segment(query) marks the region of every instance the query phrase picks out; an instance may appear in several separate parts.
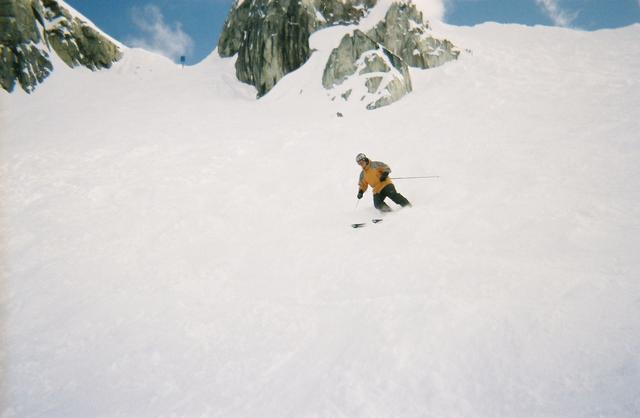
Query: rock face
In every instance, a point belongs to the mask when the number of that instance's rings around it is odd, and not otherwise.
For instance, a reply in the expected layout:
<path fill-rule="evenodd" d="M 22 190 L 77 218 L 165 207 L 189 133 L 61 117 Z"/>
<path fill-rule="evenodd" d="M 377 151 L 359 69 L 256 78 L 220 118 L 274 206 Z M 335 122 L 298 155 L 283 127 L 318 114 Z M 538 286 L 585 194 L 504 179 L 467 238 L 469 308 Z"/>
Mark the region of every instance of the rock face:
<path fill-rule="evenodd" d="M 108 68 L 123 55 L 120 49 L 86 22 L 74 16 L 56 0 L 0 0 L 0 83 L 5 91 L 12 92 L 17 81 L 25 92 L 31 92 L 54 70 L 49 55 L 52 49 L 68 66 L 73 67 L 81 65 L 92 70 Z"/>
<path fill-rule="evenodd" d="M 263 96 L 286 74 L 297 69 L 307 61 L 311 54 L 308 40 L 312 33 L 321 28 L 337 24 L 348 24 L 358 22 L 375 4 L 375 0 L 238 0 L 232 9 L 224 26 L 218 45 L 218 51 L 221 57 L 229 57 L 238 54 L 236 65 L 236 74 L 239 80 L 255 86 L 258 91 L 258 97 Z"/>
<path fill-rule="evenodd" d="M 354 97 L 353 91 L 366 86 L 366 92 L 358 99 L 366 102 L 367 109 L 373 109 L 393 103 L 411 91 L 411 83 L 408 66 L 425 69 L 441 65 L 449 61 L 457 59 L 459 52 L 449 41 L 436 39 L 429 35 L 429 28 L 420 11 L 412 3 L 394 3 L 387 12 L 384 20 L 380 22 L 371 30 L 365 34 L 357 30 L 351 35 L 345 35 L 337 48 L 333 50 L 324 70 L 323 87 L 336 90 L 335 98 L 338 94 L 346 101 Z"/>
<path fill-rule="evenodd" d="M 41 43 L 42 37 L 41 27 L 44 26 L 44 13 L 41 2 L 32 3 L 27 1 L 7 0 L 0 0 L 0 83 L 5 90 L 11 92 L 17 80 L 25 91 L 29 92 L 49 75 L 53 68 L 49 60 L 48 53 Z"/>
<path fill-rule="evenodd" d="M 236 64 L 236 75 L 239 80 L 255 86 L 258 98 L 269 92 L 282 77 L 302 66 L 310 57 L 309 37 L 313 32 L 332 25 L 359 23 L 376 4 L 377 0 L 237 0 L 226 21 L 218 45 L 218 54 L 223 57 L 237 56 Z M 337 48 L 333 50 L 324 70 L 322 81 L 324 87 L 345 100 L 361 100 L 370 109 L 388 105 L 412 91 L 409 67 L 427 69 L 458 58 L 459 52 L 449 41 L 436 39 L 430 35 L 430 29 L 422 14 L 410 1 L 402 0 L 390 6 L 384 19 L 366 33 L 358 30 L 344 36 Z"/>
<path fill-rule="evenodd" d="M 323 85 L 326 89 L 330 89 L 336 84 L 346 84 L 341 95 L 344 100 L 348 100 L 352 95 L 365 102 L 367 109 L 373 109 L 390 104 L 407 94 L 412 90 L 408 67 L 402 59 L 361 31 L 355 30 L 353 34 L 344 36 L 339 46 L 332 51 L 323 74 Z M 357 80 L 353 83 L 345 83 L 353 74 Z"/>
<path fill-rule="evenodd" d="M 404 60 L 410 66 L 424 69 L 436 67 L 450 61 L 457 59 L 460 53 L 449 40 L 439 40 L 429 35 L 430 29 L 421 12 L 412 3 L 394 3 L 387 12 L 384 20 L 379 23 L 367 34 L 373 39 L 383 45 Z"/>

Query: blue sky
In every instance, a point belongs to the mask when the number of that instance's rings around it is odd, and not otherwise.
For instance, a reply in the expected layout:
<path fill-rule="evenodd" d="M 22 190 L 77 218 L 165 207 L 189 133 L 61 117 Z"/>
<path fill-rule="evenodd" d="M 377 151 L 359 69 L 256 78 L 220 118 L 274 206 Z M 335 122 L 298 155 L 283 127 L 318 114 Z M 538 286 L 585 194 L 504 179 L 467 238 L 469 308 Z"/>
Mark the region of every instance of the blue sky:
<path fill-rule="evenodd" d="M 211 53 L 215 47 L 228 12 L 234 0 L 66 0 L 67 3 L 91 20 L 104 31 L 128 46 L 141 47 L 161 53 L 177 61 L 181 55 L 185 55 L 189 64 L 195 64 Z M 453 25 L 472 25 L 488 21 L 534 25 L 564 26 L 582 30 L 593 30 L 626 26 L 640 21 L 640 0 L 416 0 L 432 11 L 433 16 Z"/>

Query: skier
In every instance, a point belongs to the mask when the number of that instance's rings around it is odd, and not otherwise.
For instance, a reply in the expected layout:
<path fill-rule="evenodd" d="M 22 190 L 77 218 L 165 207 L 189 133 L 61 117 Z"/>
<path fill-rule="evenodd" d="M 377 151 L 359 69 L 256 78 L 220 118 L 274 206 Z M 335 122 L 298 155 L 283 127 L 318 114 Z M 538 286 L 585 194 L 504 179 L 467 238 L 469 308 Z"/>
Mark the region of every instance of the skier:
<path fill-rule="evenodd" d="M 410 202 L 403 196 L 397 192 L 390 178 L 388 177 L 391 170 L 385 163 L 377 161 L 370 161 L 365 154 L 359 153 L 356 157 L 356 161 L 362 169 L 359 179 L 359 188 L 357 198 L 361 199 L 368 186 L 373 187 L 373 198 L 374 206 L 382 212 L 390 212 L 391 209 L 384 201 L 387 196 L 393 201 L 403 207 L 411 207 Z"/>

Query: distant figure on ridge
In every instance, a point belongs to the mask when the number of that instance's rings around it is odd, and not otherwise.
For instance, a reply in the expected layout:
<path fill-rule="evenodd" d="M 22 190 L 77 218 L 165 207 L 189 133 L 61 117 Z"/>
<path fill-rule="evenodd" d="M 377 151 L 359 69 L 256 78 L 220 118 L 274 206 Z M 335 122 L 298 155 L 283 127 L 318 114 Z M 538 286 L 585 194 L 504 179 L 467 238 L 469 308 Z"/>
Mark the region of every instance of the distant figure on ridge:
<path fill-rule="evenodd" d="M 359 179 L 359 190 L 356 198 L 361 199 L 368 186 L 371 186 L 373 190 L 373 200 L 375 208 L 383 212 L 390 212 L 391 209 L 384 201 L 387 196 L 393 201 L 403 207 L 412 206 L 406 198 L 396 191 L 395 187 L 389 177 L 391 170 L 385 163 L 377 161 L 370 161 L 365 154 L 359 153 L 356 157 L 356 162 L 362 169 Z"/>

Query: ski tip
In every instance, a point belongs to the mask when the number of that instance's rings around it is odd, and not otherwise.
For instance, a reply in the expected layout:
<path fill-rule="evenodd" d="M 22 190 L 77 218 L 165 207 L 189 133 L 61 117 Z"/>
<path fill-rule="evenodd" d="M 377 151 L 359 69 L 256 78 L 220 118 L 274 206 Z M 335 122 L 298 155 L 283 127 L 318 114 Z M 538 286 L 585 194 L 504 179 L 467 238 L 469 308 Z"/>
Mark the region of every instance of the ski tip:
<path fill-rule="evenodd" d="M 373 224 L 374 223 L 378 223 L 383 221 L 383 219 L 379 218 L 376 218 L 372 219 Z"/>
<path fill-rule="evenodd" d="M 359 228 L 365 226 L 365 223 L 354 223 L 356 224 L 351 224 L 351 227 L 354 228 Z"/>

